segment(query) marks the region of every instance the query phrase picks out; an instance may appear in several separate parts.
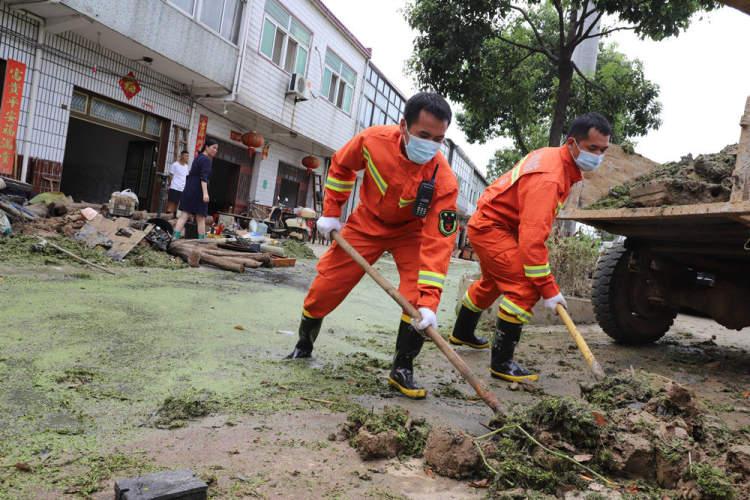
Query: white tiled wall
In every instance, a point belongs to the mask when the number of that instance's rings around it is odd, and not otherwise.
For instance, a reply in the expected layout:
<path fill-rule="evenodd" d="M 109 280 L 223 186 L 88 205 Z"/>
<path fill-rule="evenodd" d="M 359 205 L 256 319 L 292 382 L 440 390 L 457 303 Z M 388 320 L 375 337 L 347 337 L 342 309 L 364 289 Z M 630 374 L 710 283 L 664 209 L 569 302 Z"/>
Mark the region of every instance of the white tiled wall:
<path fill-rule="evenodd" d="M 69 108 L 74 85 L 170 120 L 174 126 L 189 127 L 191 104 L 190 98 L 173 93 L 184 94 L 183 85 L 75 34 L 65 33 L 56 36 L 48 34 L 43 54 L 35 124 L 31 139 L 31 157 L 63 162 L 69 115 Z M 37 24 L 21 13 L 11 12 L 5 4 L 0 3 L 0 58 L 19 60 L 27 65 L 27 70 L 17 144 L 19 154 L 23 149 L 24 138 L 31 87 L 34 47 L 37 39 Z M 132 70 L 142 87 L 142 91 L 128 102 L 118 84 L 119 79 Z M 168 160 L 172 158 L 172 140 L 167 156 Z"/>

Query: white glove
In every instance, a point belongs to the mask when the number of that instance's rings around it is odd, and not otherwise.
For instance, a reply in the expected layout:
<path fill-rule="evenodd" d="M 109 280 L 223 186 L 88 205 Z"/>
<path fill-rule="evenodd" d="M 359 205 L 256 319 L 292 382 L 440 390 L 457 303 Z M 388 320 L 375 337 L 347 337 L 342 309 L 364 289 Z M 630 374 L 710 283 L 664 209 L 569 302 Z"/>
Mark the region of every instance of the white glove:
<path fill-rule="evenodd" d="M 544 299 L 544 306 L 554 312 L 556 311 L 556 305 L 560 304 L 567 309 L 567 303 L 565 299 L 561 293 L 560 293 L 548 299 Z"/>
<path fill-rule="evenodd" d="M 338 218 L 332 217 L 320 217 L 317 221 L 317 228 L 320 234 L 326 239 L 330 239 L 330 234 L 332 230 L 340 231 L 342 227 L 341 223 Z"/>
<path fill-rule="evenodd" d="M 417 330 L 422 331 L 428 328 L 428 326 L 432 326 L 433 328 L 437 329 L 437 318 L 435 312 L 428 308 L 423 307 L 418 309 L 418 310 L 421 315 L 421 320 L 412 320 L 412 324 Z"/>

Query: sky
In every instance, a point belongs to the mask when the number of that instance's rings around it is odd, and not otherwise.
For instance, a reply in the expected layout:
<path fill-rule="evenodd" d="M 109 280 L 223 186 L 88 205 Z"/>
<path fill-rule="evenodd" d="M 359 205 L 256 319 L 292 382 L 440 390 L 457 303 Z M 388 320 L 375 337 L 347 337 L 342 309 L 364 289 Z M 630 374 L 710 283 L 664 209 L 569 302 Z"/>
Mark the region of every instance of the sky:
<path fill-rule="evenodd" d="M 635 139 L 637 152 L 658 162 L 676 160 L 687 154 L 714 153 L 727 145 L 738 142 L 740 132 L 739 121 L 750 92 L 750 57 L 740 43 L 750 31 L 750 15 L 725 7 L 696 17 L 688 30 L 677 37 L 658 42 L 640 40 L 629 32 L 616 32 L 607 39 L 617 43 L 620 50 L 632 59 L 637 58 L 643 62 L 646 78 L 658 84 L 661 90 L 662 124 L 658 130 L 649 132 L 645 137 Z M 414 35 L 403 16 L 404 0 L 323 0 L 329 8 L 366 47 L 372 48 L 374 64 L 408 97 L 417 87 L 405 70 L 406 62 L 412 52 Z M 510 143 L 505 139 L 497 139 L 484 144 L 469 144 L 455 121 L 447 133 L 483 171 L 495 150 Z M 365 3 L 371 4 L 373 8 L 364 8 Z"/>

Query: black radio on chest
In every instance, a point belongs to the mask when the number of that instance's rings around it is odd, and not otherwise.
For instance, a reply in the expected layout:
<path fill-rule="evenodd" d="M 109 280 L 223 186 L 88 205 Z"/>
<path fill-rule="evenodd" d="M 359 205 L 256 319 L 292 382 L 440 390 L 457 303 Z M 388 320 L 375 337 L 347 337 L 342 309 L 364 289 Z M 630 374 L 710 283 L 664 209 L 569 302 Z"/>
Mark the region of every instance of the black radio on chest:
<path fill-rule="evenodd" d="M 437 165 L 433 173 L 432 178 L 428 181 L 422 181 L 417 190 L 415 202 L 413 208 L 413 214 L 417 217 L 423 218 L 427 215 L 435 190 L 435 180 L 439 165 Z"/>

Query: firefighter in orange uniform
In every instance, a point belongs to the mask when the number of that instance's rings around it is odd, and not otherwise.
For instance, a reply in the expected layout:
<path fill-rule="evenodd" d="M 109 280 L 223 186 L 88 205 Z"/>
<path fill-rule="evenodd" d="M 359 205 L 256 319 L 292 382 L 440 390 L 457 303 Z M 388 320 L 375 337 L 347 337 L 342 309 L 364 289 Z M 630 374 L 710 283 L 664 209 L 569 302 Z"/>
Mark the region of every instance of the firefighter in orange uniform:
<path fill-rule="evenodd" d="M 471 285 L 464 296 L 452 336 L 465 338 L 473 334 L 482 311 L 490 306 L 502 295 L 497 318 L 495 339 L 492 346 L 490 371 L 493 377 L 510 381 L 537 380 L 538 376 L 514 361 L 514 351 L 520 339 L 522 325 L 531 319 L 533 307 L 541 296 L 546 307 L 554 311 L 558 304 L 567 305 L 551 272 L 546 245 L 556 215 L 568 196 L 572 185 L 582 179 L 581 171 L 592 171 L 598 168 L 609 145 L 610 125 L 604 117 L 597 113 L 588 113 L 573 120 L 565 145 L 534 150 L 491 185 L 480 198 L 475 214 L 470 218 L 468 234 L 472 247 L 479 258 L 482 277 Z"/>
<path fill-rule="evenodd" d="M 426 397 L 426 391 L 413 380 L 413 362 L 425 340 L 418 331 L 437 324 L 436 313 L 455 240 L 457 225 L 456 212 L 457 182 L 449 164 L 439 150 L 452 117 L 449 105 L 439 94 L 419 92 L 407 101 L 400 125 L 370 127 L 359 134 L 333 155 L 326 182 L 323 215 L 317 222 L 318 230 L 327 239 L 332 230 L 337 230 L 368 262 L 373 263 L 387 250 L 392 255 L 400 276 L 399 291 L 420 311 L 421 319 L 412 325 L 410 316 L 402 314 L 392 369 L 388 378 L 389 384 L 407 396 L 416 399 Z M 304 301 L 298 341 L 288 359 L 310 357 L 324 317 L 338 306 L 365 273 L 335 242 L 320 260 L 317 274 Z M 339 220 L 341 209 L 355 186 L 356 172 L 365 169 L 359 204 L 342 229 Z"/>

